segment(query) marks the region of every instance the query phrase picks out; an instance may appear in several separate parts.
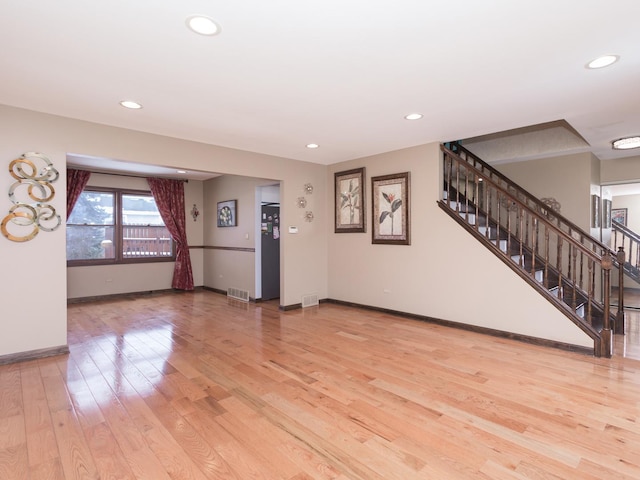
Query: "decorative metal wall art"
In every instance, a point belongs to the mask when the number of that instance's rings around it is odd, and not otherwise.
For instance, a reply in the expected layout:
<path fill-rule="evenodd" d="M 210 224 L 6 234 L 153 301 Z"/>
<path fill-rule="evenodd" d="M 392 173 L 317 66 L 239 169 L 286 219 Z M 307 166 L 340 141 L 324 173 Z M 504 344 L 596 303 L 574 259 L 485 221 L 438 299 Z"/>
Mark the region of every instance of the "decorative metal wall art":
<path fill-rule="evenodd" d="M 195 222 L 200 214 L 196 204 L 193 204 L 193 206 L 190 212 L 191 215 L 194 221 Z"/>
<path fill-rule="evenodd" d="M 59 173 L 54 167 L 51 161 L 43 154 L 35 152 L 26 152 L 9 164 L 9 173 L 16 181 L 10 186 L 8 196 L 13 205 L 9 210 L 9 214 L 5 216 L 0 224 L 0 230 L 5 237 L 14 242 L 25 242 L 31 240 L 42 230 L 48 232 L 56 230 L 61 224 L 61 217 L 56 212 L 55 208 L 49 203 L 55 196 L 55 190 L 52 184 L 59 179 Z"/>

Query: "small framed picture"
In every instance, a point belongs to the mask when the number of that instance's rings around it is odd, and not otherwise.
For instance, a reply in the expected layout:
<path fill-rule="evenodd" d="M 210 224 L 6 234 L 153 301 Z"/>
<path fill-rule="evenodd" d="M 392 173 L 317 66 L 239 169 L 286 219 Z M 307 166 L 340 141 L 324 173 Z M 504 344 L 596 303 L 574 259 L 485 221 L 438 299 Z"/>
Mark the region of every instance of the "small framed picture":
<path fill-rule="evenodd" d="M 603 206 L 602 217 L 602 228 L 608 229 L 612 227 L 611 217 L 612 213 L 612 201 L 609 199 L 602 199 Z"/>
<path fill-rule="evenodd" d="M 410 219 L 409 215 L 410 183 L 410 172 L 372 177 L 372 196 L 373 200 L 372 231 L 372 244 L 387 244 L 410 245 Z"/>
<path fill-rule="evenodd" d="M 612 213 L 611 216 L 612 220 L 617 222 L 623 225 L 623 226 L 627 226 L 627 215 L 628 209 L 626 208 L 615 208 L 617 209 L 612 209 Z"/>
<path fill-rule="evenodd" d="M 335 173 L 335 233 L 354 233 L 366 231 L 365 218 L 365 167 Z"/>
<path fill-rule="evenodd" d="M 237 226 L 237 200 L 228 200 L 228 201 L 217 202 L 217 227 L 232 227 Z"/>
<path fill-rule="evenodd" d="M 591 228 L 598 228 L 601 226 L 600 215 L 601 217 L 600 207 L 601 201 L 599 196 L 594 193 L 591 197 Z"/>

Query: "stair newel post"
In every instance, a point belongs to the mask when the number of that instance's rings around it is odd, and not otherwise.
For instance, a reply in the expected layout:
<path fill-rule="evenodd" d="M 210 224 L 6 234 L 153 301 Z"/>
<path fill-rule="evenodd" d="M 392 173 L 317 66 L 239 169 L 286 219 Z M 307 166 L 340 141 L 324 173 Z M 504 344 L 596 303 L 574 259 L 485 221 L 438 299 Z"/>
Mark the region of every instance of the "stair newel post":
<path fill-rule="evenodd" d="M 619 275 L 618 282 L 618 303 L 615 326 L 614 324 L 615 333 L 623 335 L 625 334 L 625 325 L 624 302 L 624 267 L 626 259 L 624 248 L 621 245 L 618 249 L 616 257 L 619 266 L 618 271 Z"/>
<path fill-rule="evenodd" d="M 611 270 L 613 263 L 613 258 L 607 251 L 602 257 L 601 262 L 601 266 L 603 270 L 603 286 L 604 290 L 603 309 L 603 326 L 601 334 L 601 342 L 600 355 L 608 358 L 612 356 L 613 347 L 612 343 L 613 339 L 612 335 L 610 317 Z"/>

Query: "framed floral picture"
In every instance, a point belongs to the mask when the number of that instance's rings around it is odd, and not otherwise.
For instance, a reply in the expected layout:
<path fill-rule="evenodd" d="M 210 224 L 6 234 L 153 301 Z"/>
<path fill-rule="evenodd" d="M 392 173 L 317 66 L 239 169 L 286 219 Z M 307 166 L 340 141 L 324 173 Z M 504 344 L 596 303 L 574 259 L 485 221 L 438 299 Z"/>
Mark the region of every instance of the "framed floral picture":
<path fill-rule="evenodd" d="M 409 215 L 410 187 L 410 172 L 405 172 L 384 176 L 372 177 L 372 197 L 373 201 L 372 218 L 372 244 L 387 244 L 410 245 L 410 219 Z"/>
<path fill-rule="evenodd" d="M 335 183 L 335 233 L 347 233 L 366 232 L 365 211 L 365 167 L 355 169 L 341 172 L 334 173 Z"/>
<path fill-rule="evenodd" d="M 228 201 L 217 202 L 217 227 L 230 227 L 237 226 L 237 200 L 228 200 Z"/>

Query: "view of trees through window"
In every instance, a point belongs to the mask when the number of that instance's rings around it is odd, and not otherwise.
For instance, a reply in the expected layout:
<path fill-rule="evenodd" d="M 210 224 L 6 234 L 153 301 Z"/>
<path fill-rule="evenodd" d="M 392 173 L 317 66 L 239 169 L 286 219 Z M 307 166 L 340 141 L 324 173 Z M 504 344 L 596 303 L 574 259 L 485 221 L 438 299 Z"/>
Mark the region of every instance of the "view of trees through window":
<path fill-rule="evenodd" d="M 117 191 L 85 190 L 80 196 L 67 222 L 67 258 L 68 262 L 93 263 L 114 263 L 145 259 L 173 259 L 174 252 L 172 238 L 166 228 L 153 198 L 150 194 Z"/>

